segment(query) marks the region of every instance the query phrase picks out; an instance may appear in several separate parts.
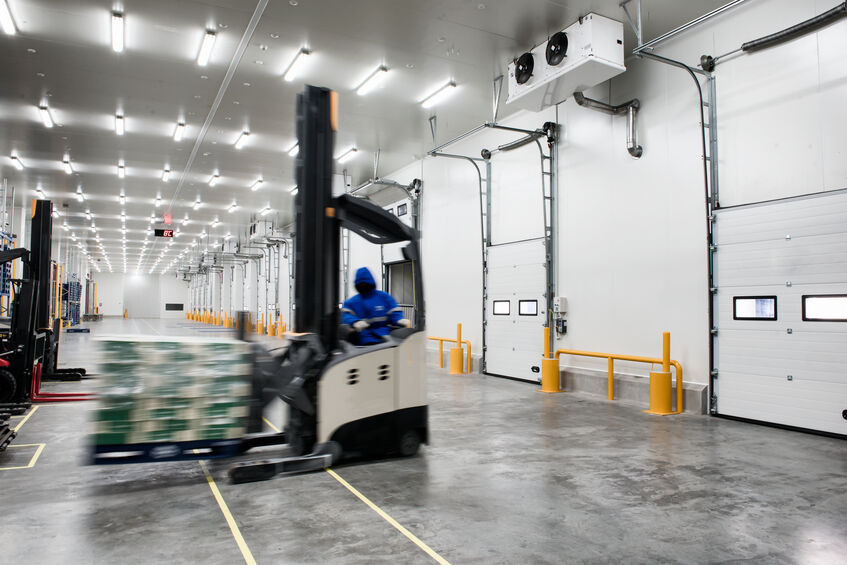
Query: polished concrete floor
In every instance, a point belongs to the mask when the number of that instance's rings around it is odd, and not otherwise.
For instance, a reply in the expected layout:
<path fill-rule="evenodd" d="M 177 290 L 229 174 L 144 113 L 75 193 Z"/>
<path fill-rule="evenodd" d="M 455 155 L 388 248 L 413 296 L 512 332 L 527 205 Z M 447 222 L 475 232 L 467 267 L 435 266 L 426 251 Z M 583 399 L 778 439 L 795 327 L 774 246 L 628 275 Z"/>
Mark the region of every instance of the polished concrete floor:
<path fill-rule="evenodd" d="M 429 376 L 432 442 L 417 457 L 337 466 L 337 477 L 325 471 L 242 485 L 228 484 L 222 466 L 209 463 L 213 486 L 198 462 L 94 467 L 85 465 L 84 436 L 88 407 L 83 403 L 39 406 L 21 428 L 14 447 L 0 455 L 0 469 L 27 466 L 41 443 L 44 447 L 33 467 L 0 471 L 0 563 L 221 564 L 339 563 L 454 563 L 699 563 L 826 564 L 847 563 L 847 441 L 702 416 L 654 417 L 636 407 L 575 394 L 544 395 L 528 384 L 478 375 L 452 377 L 433 369 Z M 95 333 L 211 334 L 178 320 L 107 320 L 90 325 Z M 94 362 L 88 335 L 66 335 L 62 347 L 62 365 L 77 366 Z M 51 389 L 72 390 L 89 388 L 93 381 L 49 385 Z M 368 499 L 370 506 L 353 494 L 339 479 Z"/>

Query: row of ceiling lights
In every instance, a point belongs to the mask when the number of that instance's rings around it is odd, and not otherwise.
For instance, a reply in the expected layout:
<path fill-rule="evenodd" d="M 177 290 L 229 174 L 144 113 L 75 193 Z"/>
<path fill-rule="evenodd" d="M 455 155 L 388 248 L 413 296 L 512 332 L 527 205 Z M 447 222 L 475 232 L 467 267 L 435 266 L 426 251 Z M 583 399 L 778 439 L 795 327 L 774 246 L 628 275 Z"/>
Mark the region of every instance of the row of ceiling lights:
<path fill-rule="evenodd" d="M 124 13 L 119 11 L 113 11 L 111 15 L 112 19 L 112 49 L 119 54 L 124 51 Z M 290 83 L 302 70 L 312 51 L 306 47 L 301 47 L 283 73 L 282 78 Z M 386 77 L 389 70 L 386 65 L 379 65 L 363 81 L 356 89 L 357 95 L 364 95 L 376 88 Z M 428 108 L 436 105 L 449 96 L 455 89 L 456 83 L 451 80 L 428 95 L 421 102 L 422 107 Z M 207 30 L 203 37 L 196 61 L 199 66 L 206 66 L 210 59 L 217 34 L 211 30 Z M 16 26 L 6 0 L 0 0 L 0 26 L 6 34 L 12 35 L 16 33 Z M 44 126 L 52 129 L 54 121 L 47 103 L 43 101 L 38 107 Z M 124 135 L 126 130 L 124 113 L 115 114 L 115 131 L 118 136 Z M 335 159 L 340 163 L 344 163 L 355 157 L 358 150 L 354 145 Z M 180 141 L 184 136 L 186 125 L 184 121 L 178 121 L 175 127 L 173 136 L 175 141 Z M 245 130 L 240 133 L 233 146 L 237 149 L 243 148 L 251 133 Z M 69 156 L 66 152 L 62 162 L 66 174 L 72 174 L 74 170 Z M 126 175 L 126 165 L 121 159 L 117 166 L 117 175 L 122 180 Z M 24 166 L 17 154 L 11 156 L 15 168 L 22 171 Z M 291 156 L 296 156 L 300 148 L 296 141 L 286 152 Z M 260 177 L 250 185 L 252 191 L 258 190 L 265 181 Z M 220 179 L 219 171 L 215 171 L 209 181 L 209 186 L 214 186 Z M 166 165 L 162 174 L 162 182 L 168 182 L 171 172 L 170 168 Z M 80 185 L 75 196 L 82 202 L 85 198 Z M 268 204 L 259 213 L 263 216 L 272 211 Z M 125 212 L 123 212 L 124 256 L 126 252 L 125 243 Z M 199 196 L 192 206 L 196 211 L 201 205 Z M 39 185 L 37 192 L 39 198 L 47 197 Z M 238 207 L 236 201 L 226 210 L 231 213 Z M 126 202 L 123 190 L 119 197 L 122 205 Z M 157 195 L 155 202 L 157 208 L 161 203 L 161 195 Z M 217 217 L 212 223 L 212 228 L 220 223 Z M 296 192 L 296 185 L 290 192 Z M 186 213 L 185 224 L 189 220 Z"/>

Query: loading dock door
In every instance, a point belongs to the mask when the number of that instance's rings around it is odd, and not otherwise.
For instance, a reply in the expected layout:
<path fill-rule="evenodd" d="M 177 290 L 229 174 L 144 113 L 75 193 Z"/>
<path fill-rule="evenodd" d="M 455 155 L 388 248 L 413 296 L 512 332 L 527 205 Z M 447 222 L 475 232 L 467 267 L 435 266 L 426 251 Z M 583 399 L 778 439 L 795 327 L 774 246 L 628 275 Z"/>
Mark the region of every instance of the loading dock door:
<path fill-rule="evenodd" d="M 847 190 L 835 193 L 743 206 L 718 211 L 715 226 L 716 251 L 715 264 L 717 337 L 715 347 L 715 367 L 718 372 L 713 382 L 717 413 L 813 430 L 847 435 L 847 420 L 841 413 L 847 409 Z"/>
<path fill-rule="evenodd" d="M 486 314 L 486 373 L 540 383 L 540 368 L 543 351 L 543 328 L 547 313 L 544 292 L 546 273 L 544 239 L 534 239 L 526 241 L 490 246 L 488 250 L 488 270 Z"/>

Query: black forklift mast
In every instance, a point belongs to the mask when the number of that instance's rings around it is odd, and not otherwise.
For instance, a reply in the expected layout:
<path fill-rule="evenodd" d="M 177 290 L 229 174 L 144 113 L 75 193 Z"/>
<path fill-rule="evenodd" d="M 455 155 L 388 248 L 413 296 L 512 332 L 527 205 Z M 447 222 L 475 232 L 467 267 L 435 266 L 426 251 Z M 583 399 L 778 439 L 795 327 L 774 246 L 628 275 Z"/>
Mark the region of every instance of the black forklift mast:
<path fill-rule="evenodd" d="M 300 148 L 296 163 L 296 178 L 298 189 L 296 196 L 295 281 L 295 304 L 294 331 L 301 333 L 312 333 L 319 336 L 326 352 L 334 349 L 337 343 L 338 327 L 339 267 L 339 229 L 332 194 L 333 149 L 337 108 L 337 95 L 329 89 L 307 85 L 305 91 L 297 97 L 297 135 Z"/>
<path fill-rule="evenodd" d="M 54 326 L 49 305 L 52 240 L 52 202 L 45 200 L 35 200 L 31 224 L 29 273 L 26 266 L 24 276 L 36 282 L 35 323 L 36 331 L 52 331 Z"/>

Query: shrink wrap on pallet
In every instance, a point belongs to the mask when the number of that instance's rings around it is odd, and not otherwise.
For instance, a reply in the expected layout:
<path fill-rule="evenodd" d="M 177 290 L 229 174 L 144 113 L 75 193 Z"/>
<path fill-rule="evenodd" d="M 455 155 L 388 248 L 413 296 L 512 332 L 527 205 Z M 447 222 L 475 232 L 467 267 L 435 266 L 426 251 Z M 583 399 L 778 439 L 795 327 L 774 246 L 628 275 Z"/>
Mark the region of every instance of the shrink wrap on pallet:
<path fill-rule="evenodd" d="M 249 344 L 238 340 L 185 337 L 127 336 L 99 338 L 101 383 L 98 403 L 93 415 L 92 441 L 97 445 L 117 445 L 159 442 L 172 442 L 234 439 L 245 435 L 250 403 L 252 364 Z"/>

